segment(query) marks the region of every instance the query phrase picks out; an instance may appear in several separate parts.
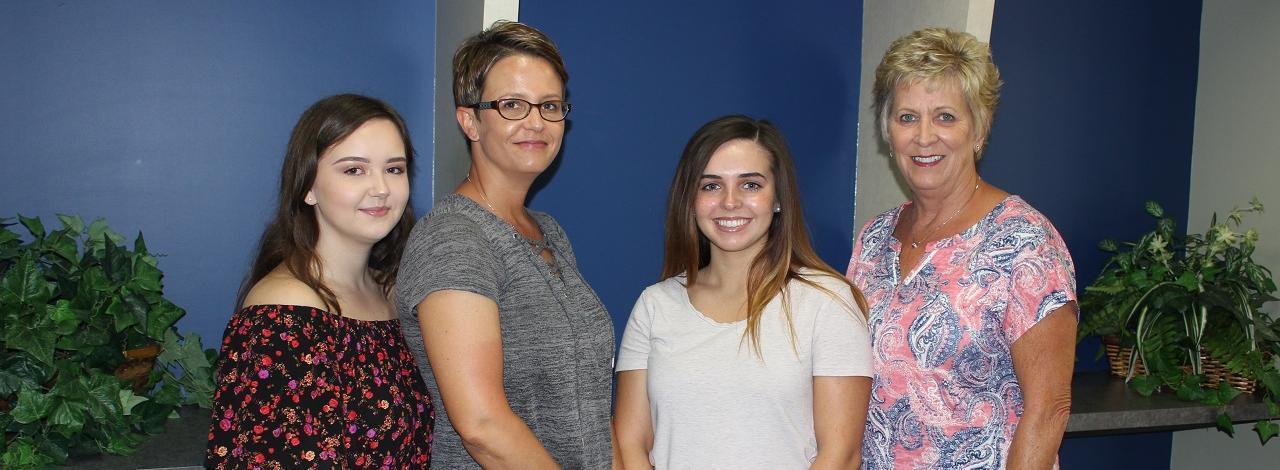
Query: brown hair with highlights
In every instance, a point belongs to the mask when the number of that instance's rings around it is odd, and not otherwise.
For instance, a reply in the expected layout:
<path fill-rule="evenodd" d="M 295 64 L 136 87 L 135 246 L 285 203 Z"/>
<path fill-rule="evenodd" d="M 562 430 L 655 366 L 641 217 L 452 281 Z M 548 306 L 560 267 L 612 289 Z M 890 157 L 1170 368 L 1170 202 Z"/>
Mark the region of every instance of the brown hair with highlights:
<path fill-rule="evenodd" d="M 739 115 L 731 115 L 712 120 L 696 131 L 685 147 L 672 181 L 668 202 L 665 248 L 661 279 L 686 274 L 688 287 L 696 284 L 699 270 L 710 263 L 710 242 L 697 226 L 695 211 L 695 201 L 701 177 L 713 154 L 725 143 L 741 139 L 755 142 L 770 155 L 770 167 L 774 180 L 775 201 L 782 210 L 773 214 L 764 248 L 752 262 L 748 278 L 747 326 L 744 336 L 759 356 L 759 333 L 761 316 L 766 305 L 777 295 L 783 295 L 783 310 L 789 326 L 793 327 L 786 286 L 792 280 L 802 282 L 838 298 L 835 294 L 801 274 L 801 270 L 810 270 L 838 279 L 848 286 L 861 313 L 866 311 L 865 299 L 860 291 L 819 257 L 812 247 L 804 220 L 793 160 L 783 135 L 770 122 Z M 847 306 L 852 313 L 855 306 Z"/>

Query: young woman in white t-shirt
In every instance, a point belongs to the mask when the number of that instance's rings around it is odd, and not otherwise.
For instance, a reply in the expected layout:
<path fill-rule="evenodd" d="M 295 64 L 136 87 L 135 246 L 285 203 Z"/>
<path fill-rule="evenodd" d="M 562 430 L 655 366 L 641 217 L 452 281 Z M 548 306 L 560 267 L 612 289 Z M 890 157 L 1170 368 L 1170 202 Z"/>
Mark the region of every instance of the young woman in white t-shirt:
<path fill-rule="evenodd" d="M 811 247 L 802 215 L 793 163 L 783 137 L 770 123 L 743 116 L 726 116 L 702 126 L 688 142 L 676 171 L 669 194 L 662 281 L 644 290 L 631 313 L 617 359 L 616 454 L 624 468 L 763 469 L 814 468 L 855 468 L 860 462 L 861 445 L 868 404 L 872 367 L 863 297 L 845 278 L 822 261 Z"/>

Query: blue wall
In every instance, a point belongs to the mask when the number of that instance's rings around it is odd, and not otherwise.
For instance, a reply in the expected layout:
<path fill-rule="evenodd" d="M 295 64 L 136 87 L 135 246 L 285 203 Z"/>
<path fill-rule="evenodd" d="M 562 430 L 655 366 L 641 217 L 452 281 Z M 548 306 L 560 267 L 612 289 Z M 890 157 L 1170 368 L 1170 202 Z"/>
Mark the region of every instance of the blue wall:
<path fill-rule="evenodd" d="M 980 165 L 983 177 L 1011 192 L 1021 194 L 1051 219 L 1063 235 L 1075 260 L 1080 290 L 1094 280 L 1106 258 L 1095 244 L 1106 237 L 1129 241 L 1151 228 L 1153 220 L 1143 212 L 1143 202 L 1150 199 L 1160 202 L 1172 217 L 1185 222 L 1188 204 L 1195 105 L 1201 3 L 1197 1 L 1153 2 L 1115 2 L 1093 0 L 1068 2 L 996 2 L 991 43 L 1005 83 L 988 153 Z M 1060 457 L 1063 468 L 1167 468 L 1171 437 L 1167 432 L 1065 440 Z M 1106 365 L 1094 359 L 1098 346 L 1096 340 L 1083 343 L 1078 351 L 1079 370 L 1102 370 Z"/>
<path fill-rule="evenodd" d="M 214 2 L 181 1 L 71 2 L 11 1 L 0 3 L 0 142 L 5 142 L 0 155 L 0 216 L 41 215 L 50 228 L 57 225 L 54 213 L 82 214 L 87 219 L 105 217 L 115 230 L 129 237 L 143 231 L 152 251 L 166 255 L 160 261 L 169 298 L 189 312 L 178 327 L 200 333 L 208 346 L 216 346 L 233 306 L 235 293 L 274 201 L 280 163 L 289 132 L 300 113 L 318 98 L 349 90 L 386 99 L 403 113 L 418 144 L 419 159 L 414 201 L 421 210 L 429 207 L 431 114 L 435 3 L 406 0 L 353 4 L 338 1 L 276 2 L 236 1 Z"/>
<path fill-rule="evenodd" d="M 612 313 L 619 337 L 638 293 L 657 280 L 661 264 L 665 200 L 675 166 L 685 142 L 702 123 L 724 114 L 743 113 L 773 121 L 785 134 L 796 158 L 807 218 L 819 254 L 842 271 L 850 253 L 862 2 L 839 1 L 788 3 L 754 0 L 622 2 L 523 0 L 520 19 L 547 32 L 560 46 L 570 72 L 569 93 L 574 109 L 563 152 L 546 186 L 536 193 L 531 206 L 554 214 L 572 238 L 580 268 Z"/>

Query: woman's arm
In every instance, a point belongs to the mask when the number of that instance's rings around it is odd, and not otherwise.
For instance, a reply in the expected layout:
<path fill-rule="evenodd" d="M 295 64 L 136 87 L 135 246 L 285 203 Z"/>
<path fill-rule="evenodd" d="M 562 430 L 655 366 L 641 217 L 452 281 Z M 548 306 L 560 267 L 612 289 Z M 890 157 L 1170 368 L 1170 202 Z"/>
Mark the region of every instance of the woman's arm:
<path fill-rule="evenodd" d="M 468 452 L 485 469 L 519 468 L 524 469 L 559 468 L 557 464 L 530 429 L 511 409 L 505 395 L 503 384 L 503 352 L 498 307 L 493 300 L 481 295 L 457 290 L 441 290 L 430 294 L 416 307 L 428 359 L 436 379 L 445 410 Z"/>
<path fill-rule="evenodd" d="M 1054 466 L 1070 413 L 1071 401 L 1070 387 L 1073 370 L 1077 321 L 1077 306 L 1073 301 L 1049 314 L 1016 340 L 1011 348 L 1015 372 L 1023 394 L 1024 410 L 1013 437 L 1008 456 L 1007 469 L 1048 469 Z"/>
<path fill-rule="evenodd" d="M 847 469 L 856 468 L 860 465 L 862 441 L 868 407 L 871 384 L 871 378 L 858 376 L 813 376 L 813 400 L 814 428 L 816 433 L 818 454 L 810 469 Z"/>
<path fill-rule="evenodd" d="M 653 445 L 653 430 L 647 392 L 647 370 L 642 369 L 617 372 L 617 394 L 615 404 L 615 417 L 613 422 L 615 437 L 615 456 L 620 459 L 614 466 L 629 470 L 641 469 L 645 470 L 653 468 L 648 457 Z"/>

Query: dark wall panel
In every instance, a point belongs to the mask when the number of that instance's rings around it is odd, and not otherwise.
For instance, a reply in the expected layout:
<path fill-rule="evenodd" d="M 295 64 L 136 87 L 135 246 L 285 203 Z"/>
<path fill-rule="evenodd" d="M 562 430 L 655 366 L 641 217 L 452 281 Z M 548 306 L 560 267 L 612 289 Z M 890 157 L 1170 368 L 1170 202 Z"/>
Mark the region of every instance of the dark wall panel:
<path fill-rule="evenodd" d="M 820 255 L 843 271 L 851 248 L 854 168 L 856 145 L 858 73 L 861 30 L 861 1 L 836 1 L 783 3 L 766 1 L 622 2 L 522 0 L 520 19 L 545 31 L 560 45 L 570 71 L 569 94 L 574 108 L 562 155 L 533 199 L 532 206 L 555 214 L 572 238 L 582 272 L 605 301 L 620 335 L 634 302 L 644 287 L 657 281 L 661 262 L 665 200 L 674 168 L 685 142 L 700 125 L 723 114 L 743 113 L 773 121 L 785 133 L 796 159 L 807 219 Z"/>
<path fill-rule="evenodd" d="M 387 99 L 405 115 L 420 150 L 414 200 L 422 210 L 429 206 L 434 19 L 434 2 L 398 1 L 355 4 L 335 1 L 211 2 L 176 1 L 70 2 L 17 1 L 0 4 L 0 127 L 0 215 L 43 215 L 48 226 L 56 226 L 55 213 L 81 214 L 87 218 L 105 217 L 117 231 L 131 238 L 142 230 L 152 251 L 160 253 L 168 297 L 189 311 L 179 329 L 199 331 L 209 346 L 216 346 L 233 308 L 234 295 L 274 201 L 280 163 L 291 127 L 305 108 L 324 95 L 352 91 Z"/>
<path fill-rule="evenodd" d="M 1129 241 L 1154 226 L 1143 210 L 1144 200 L 1156 200 L 1174 217 L 1184 223 L 1188 204 L 1198 64 L 1200 1 L 1086 2 L 996 2 L 991 43 L 1005 83 L 988 153 L 979 168 L 985 178 L 1011 192 L 1021 194 L 1055 223 L 1067 242 L 1075 260 L 1080 290 L 1094 280 L 1106 259 L 1096 247 L 1097 242 L 1108 237 Z M 1168 468 L 1169 433 L 1066 439 L 1060 458 L 1064 468 Z M 1080 345 L 1078 370 L 1105 370 L 1105 363 L 1094 358 L 1099 344 L 1093 339 Z"/>

